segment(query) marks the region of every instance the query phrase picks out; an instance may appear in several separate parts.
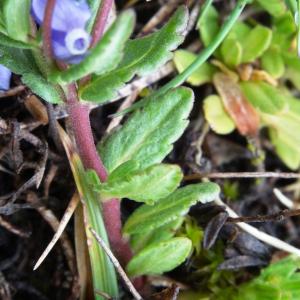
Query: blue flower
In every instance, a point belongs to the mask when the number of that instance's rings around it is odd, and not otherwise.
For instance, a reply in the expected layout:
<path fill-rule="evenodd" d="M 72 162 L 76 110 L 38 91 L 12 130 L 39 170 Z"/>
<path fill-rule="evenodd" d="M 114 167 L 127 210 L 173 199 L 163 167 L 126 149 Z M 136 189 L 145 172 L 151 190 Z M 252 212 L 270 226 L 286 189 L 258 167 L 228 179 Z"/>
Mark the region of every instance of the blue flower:
<path fill-rule="evenodd" d="M 11 72 L 9 69 L 2 65 L 0 65 L 0 90 L 4 90 L 5 91 L 9 89 L 10 85 L 10 81 L 12 73 Z"/>
<path fill-rule="evenodd" d="M 91 16 L 91 12 L 86 0 L 57 0 L 54 10 L 52 21 L 52 41 L 55 58 L 70 63 L 79 63 L 84 57 L 88 50 L 90 44 L 91 38 L 89 34 L 86 30 L 86 26 Z M 32 14 L 36 22 L 40 25 L 42 24 L 44 16 L 47 0 L 32 0 Z"/>

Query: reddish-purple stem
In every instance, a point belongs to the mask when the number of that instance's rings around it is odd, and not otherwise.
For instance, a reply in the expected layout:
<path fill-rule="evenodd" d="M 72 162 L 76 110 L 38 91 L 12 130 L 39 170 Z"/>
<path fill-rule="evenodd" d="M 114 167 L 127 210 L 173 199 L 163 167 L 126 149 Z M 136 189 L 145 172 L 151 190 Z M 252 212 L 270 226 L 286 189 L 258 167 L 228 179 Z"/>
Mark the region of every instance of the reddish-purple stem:
<path fill-rule="evenodd" d="M 77 98 L 77 90 L 74 84 L 70 84 L 68 87 L 68 95 L 67 99 L 68 109 L 70 116 L 74 133 L 75 138 L 79 153 L 84 165 L 88 169 L 94 169 L 97 173 L 99 177 L 102 182 L 107 180 L 107 173 L 105 168 L 96 150 L 94 143 L 89 116 L 89 110 L 88 106 L 84 104 L 79 102 Z"/>
<path fill-rule="evenodd" d="M 101 3 L 97 13 L 96 19 L 93 27 L 92 36 L 91 47 L 95 46 L 102 36 L 104 32 L 108 17 L 113 4 L 114 0 L 101 0 Z"/>
<path fill-rule="evenodd" d="M 75 138 L 79 153 L 85 168 L 95 170 L 102 182 L 107 181 L 107 172 L 101 159 L 97 152 L 93 137 L 89 116 L 89 110 L 87 105 L 79 102 L 77 90 L 75 84 L 70 84 L 68 87 L 67 101 L 66 101 L 74 133 Z M 112 199 L 103 203 L 103 216 L 111 247 L 118 258 L 121 264 L 126 265 L 132 257 L 132 253 L 130 248 L 128 242 L 123 239 L 122 234 L 121 212 L 120 201 L 117 199 Z M 48 0 L 47 2 L 43 26 L 43 41 L 44 53 L 46 57 L 52 60 L 52 55 L 53 51 L 52 47 L 51 30 L 51 21 L 56 0 Z M 93 33 L 93 41 L 96 42 L 100 39 L 103 33 L 109 12 L 113 2 L 112 0 L 102 0 L 101 6 L 97 15 L 96 22 Z M 65 69 L 64 65 L 60 68 Z"/>
<path fill-rule="evenodd" d="M 45 57 L 51 61 L 53 58 L 52 38 L 52 31 L 51 26 L 54 9 L 56 2 L 56 0 L 48 0 L 46 5 L 44 18 L 42 28 L 43 26 L 42 38 L 43 36 L 43 49 Z"/>
<path fill-rule="evenodd" d="M 84 165 L 88 169 L 92 169 L 96 171 L 101 181 L 103 182 L 107 180 L 107 172 L 99 155 L 95 146 L 90 123 L 88 106 L 78 101 L 77 96 L 77 91 L 75 85 L 69 85 L 67 101 L 69 114 L 70 115 L 75 138 L 79 153 Z M 109 238 L 110 244 L 116 257 L 119 259 L 121 264 L 126 265 L 132 257 L 132 253 L 128 243 L 123 239 L 122 234 L 121 212 L 120 201 L 119 199 L 112 199 L 103 203 L 103 216 Z"/>

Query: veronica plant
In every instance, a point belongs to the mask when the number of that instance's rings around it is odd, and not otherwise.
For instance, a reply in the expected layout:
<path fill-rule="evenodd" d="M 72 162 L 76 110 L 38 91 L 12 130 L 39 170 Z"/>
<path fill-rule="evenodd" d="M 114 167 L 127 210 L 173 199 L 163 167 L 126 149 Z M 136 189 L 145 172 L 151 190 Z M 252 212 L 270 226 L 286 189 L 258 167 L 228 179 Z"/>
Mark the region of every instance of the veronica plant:
<path fill-rule="evenodd" d="M 136 76 L 142 76 L 154 71 L 172 58 L 172 53 L 183 41 L 188 19 L 186 7 L 180 7 L 164 26 L 156 32 L 142 38 L 130 39 L 135 24 L 135 13 L 129 10 L 120 14 L 112 25 L 105 31 L 108 16 L 113 0 L 98 1 L 52 0 L 3 0 L 0 7 L 0 63 L 21 76 L 23 83 L 44 100 L 56 104 L 64 103 L 68 109 L 79 155 L 68 153 L 74 177 L 85 207 L 85 218 L 89 224 L 86 231 L 88 238 L 94 288 L 114 296 L 118 295 L 116 276 L 111 264 L 88 230 L 90 226 L 99 233 L 131 275 L 156 274 L 171 270 L 187 258 L 191 249 L 191 241 L 185 237 L 174 237 L 176 229 L 191 206 L 199 201 L 212 201 L 219 193 L 218 185 L 208 182 L 179 188 L 182 172 L 178 166 L 161 163 L 188 125 L 187 119 L 193 105 L 193 94 L 190 89 L 179 86 L 207 59 L 220 44 L 232 27 L 246 4 L 247 0 L 238 0 L 236 7 L 215 37 L 188 69 L 135 106 L 135 110 L 122 127 L 112 133 L 100 142 L 96 150 L 89 120 L 89 102 L 104 104 L 115 96 L 119 88 Z M 122 230 L 120 204 L 122 197 L 145 203 L 130 217 Z M 123 233 L 130 239 L 132 248 L 123 237 Z M 103 299 L 97 294 L 96 299 Z"/>

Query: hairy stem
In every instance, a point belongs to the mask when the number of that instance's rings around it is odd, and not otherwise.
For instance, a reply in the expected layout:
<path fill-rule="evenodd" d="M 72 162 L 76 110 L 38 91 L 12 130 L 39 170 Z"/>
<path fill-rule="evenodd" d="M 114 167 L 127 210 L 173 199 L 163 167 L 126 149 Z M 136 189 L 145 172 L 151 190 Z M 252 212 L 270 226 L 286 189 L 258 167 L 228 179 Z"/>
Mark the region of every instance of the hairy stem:
<path fill-rule="evenodd" d="M 46 5 L 44 18 L 42 28 L 43 26 L 42 38 L 43 36 L 43 51 L 46 58 L 51 62 L 53 58 L 52 39 L 52 31 L 51 26 L 54 9 L 56 2 L 56 0 L 48 0 Z"/>
<path fill-rule="evenodd" d="M 91 47 L 95 46 L 95 44 L 99 41 L 102 36 L 104 32 L 108 17 L 113 4 L 113 0 L 102 0 L 99 8 L 97 14 L 95 22 L 93 28 L 92 32 L 92 36 Z"/>
<path fill-rule="evenodd" d="M 95 146 L 90 123 L 88 106 L 79 102 L 77 98 L 77 91 L 75 85 L 70 85 L 68 89 L 68 99 L 67 101 L 69 113 L 71 120 L 75 138 L 79 153 L 84 165 L 88 169 L 92 169 L 96 171 L 101 181 L 103 182 L 107 180 L 107 173 Z M 112 199 L 103 203 L 103 216 L 111 246 L 115 254 L 123 265 L 126 265 L 132 256 L 130 248 L 127 242 L 123 239 L 122 234 L 121 211 L 119 199 Z"/>
<path fill-rule="evenodd" d="M 76 142 L 79 152 L 81 158 L 84 164 L 85 168 L 90 169 L 94 169 L 97 173 L 101 181 L 107 181 L 107 173 L 103 164 L 96 150 L 92 133 L 91 128 L 89 117 L 89 110 L 88 106 L 79 102 L 77 98 L 77 88 L 73 85 L 68 85 L 68 95 L 67 100 L 68 108 L 71 119 L 73 129 Z"/>

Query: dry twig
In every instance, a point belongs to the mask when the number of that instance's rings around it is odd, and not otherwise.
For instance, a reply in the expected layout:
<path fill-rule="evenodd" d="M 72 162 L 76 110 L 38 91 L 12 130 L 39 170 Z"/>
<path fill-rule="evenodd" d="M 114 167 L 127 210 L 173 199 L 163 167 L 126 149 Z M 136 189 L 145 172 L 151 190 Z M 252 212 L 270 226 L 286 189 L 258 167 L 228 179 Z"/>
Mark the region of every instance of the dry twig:
<path fill-rule="evenodd" d="M 176 8 L 181 2 L 184 2 L 181 0 L 169 0 L 168 2 L 161 7 L 143 27 L 140 32 L 139 36 L 147 34 L 154 30 L 156 26 L 163 22 Z"/>
<path fill-rule="evenodd" d="M 62 235 L 77 206 L 80 200 L 80 199 L 77 193 L 75 193 L 70 201 L 68 206 L 60 222 L 57 227 L 56 231 L 52 239 L 34 266 L 33 270 L 36 270 L 42 263 L 48 255 L 56 243 Z M 54 222 L 54 226 L 58 225 Z"/>
<path fill-rule="evenodd" d="M 196 174 L 186 175 L 183 180 L 193 180 L 207 178 L 219 178 L 217 179 L 226 178 L 270 178 L 291 179 L 295 179 L 300 178 L 300 173 L 295 173 L 275 172 L 212 172 L 214 173 L 210 173 Z"/>
<path fill-rule="evenodd" d="M 275 237 L 269 235 L 265 233 L 250 225 L 243 222 L 236 223 L 241 229 L 250 234 L 261 241 L 274 247 L 280 250 L 282 250 L 289 253 L 294 254 L 300 257 L 300 249 L 297 248 Z M 239 216 L 227 205 L 219 198 L 214 201 L 218 205 L 224 206 L 227 212 L 231 218 L 239 218 Z"/>
<path fill-rule="evenodd" d="M 18 228 L 14 225 L 13 225 L 6 220 L 0 216 L 0 226 L 1 226 L 9 231 L 14 234 L 20 237 L 24 238 L 28 238 L 30 235 L 30 233 L 28 232 L 26 232 Z"/>
<path fill-rule="evenodd" d="M 57 232 L 59 228 L 59 222 L 56 217 L 51 210 L 47 208 L 38 201 L 38 198 L 36 194 L 32 192 L 28 192 L 26 201 L 36 207 L 36 209 L 47 223 L 50 225 L 54 232 Z M 74 276 L 76 276 L 76 266 L 75 257 L 72 245 L 66 233 L 63 232 L 60 237 L 61 238 L 61 242 L 69 268 Z"/>
<path fill-rule="evenodd" d="M 257 223 L 266 222 L 277 221 L 281 221 L 287 218 L 300 215 L 300 209 L 292 210 L 285 209 L 273 214 L 265 215 L 250 216 L 238 217 L 229 217 L 226 222 L 235 223 L 245 222 L 248 223 Z"/>

